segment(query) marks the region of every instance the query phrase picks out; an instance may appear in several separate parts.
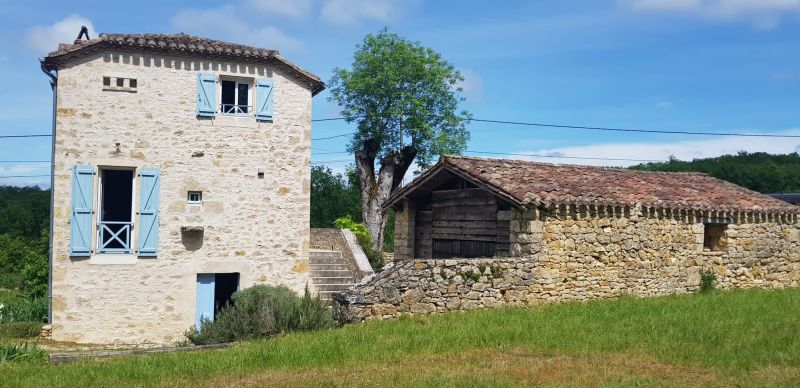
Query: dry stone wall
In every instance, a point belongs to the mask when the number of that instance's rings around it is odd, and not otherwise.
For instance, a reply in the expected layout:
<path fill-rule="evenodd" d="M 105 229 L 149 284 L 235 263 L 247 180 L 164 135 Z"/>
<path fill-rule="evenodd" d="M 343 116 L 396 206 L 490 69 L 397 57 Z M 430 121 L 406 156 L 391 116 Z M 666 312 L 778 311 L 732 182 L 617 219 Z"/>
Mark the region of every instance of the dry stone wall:
<path fill-rule="evenodd" d="M 52 308 L 52 335 L 55 340 L 85 343 L 167 343 L 182 340 L 184 331 L 194 324 L 197 273 L 240 273 L 240 289 L 255 284 L 285 285 L 300 293 L 308 282 L 311 104 L 311 91 L 277 67 L 143 54 L 108 52 L 85 57 L 59 70 L 55 161 Z M 76 164 L 91 164 L 96 167 L 159 168 L 161 173 L 159 241 L 158 257 L 140 258 L 133 255 L 94 255 L 88 258 L 69 257 L 69 229 L 71 198 L 71 168 Z M 275 81 L 274 120 L 269 122 L 256 121 L 254 117 L 217 116 L 213 119 L 196 118 L 195 107 L 198 71 L 243 79 L 270 77 Z M 103 76 L 137 79 L 136 90 L 103 90 Z M 188 190 L 204 192 L 201 206 L 186 204 Z M 202 228 L 202 232 L 181 232 L 185 226 Z"/>
<path fill-rule="evenodd" d="M 775 221 L 733 223 L 728 225 L 726 251 L 710 252 L 703 249 L 703 224 L 680 216 L 644 215 L 640 208 L 615 216 L 593 216 L 546 214 L 536 211 L 517 212 L 511 222 L 512 257 L 484 259 L 416 259 L 401 261 L 370 278 L 364 280 L 348 291 L 334 296 L 337 319 L 344 322 L 391 318 L 404 313 L 428 313 L 475 309 L 507 305 L 535 305 L 540 303 L 613 297 L 623 294 L 647 296 L 694 292 L 700 287 L 700 270 L 713 270 L 720 288 L 747 287 L 779 288 L 800 286 L 800 241 L 797 224 Z"/>

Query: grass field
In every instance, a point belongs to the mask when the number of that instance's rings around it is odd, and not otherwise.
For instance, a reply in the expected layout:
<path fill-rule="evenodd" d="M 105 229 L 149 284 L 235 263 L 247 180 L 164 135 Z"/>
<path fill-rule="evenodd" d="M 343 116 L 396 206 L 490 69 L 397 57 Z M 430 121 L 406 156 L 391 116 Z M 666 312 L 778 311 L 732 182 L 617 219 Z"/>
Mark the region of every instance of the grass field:
<path fill-rule="evenodd" d="M 625 298 L 585 303 L 569 303 L 527 309 L 509 308 L 375 322 L 318 332 L 294 334 L 243 344 L 223 350 L 131 357 L 58 365 L 30 364 L 0 364 L 0 386 L 100 386 L 123 385 L 148 386 L 313 386 L 324 385 L 461 386 L 568 385 L 663 386 L 800 386 L 800 288 L 778 291 L 747 290 L 643 299 Z"/>

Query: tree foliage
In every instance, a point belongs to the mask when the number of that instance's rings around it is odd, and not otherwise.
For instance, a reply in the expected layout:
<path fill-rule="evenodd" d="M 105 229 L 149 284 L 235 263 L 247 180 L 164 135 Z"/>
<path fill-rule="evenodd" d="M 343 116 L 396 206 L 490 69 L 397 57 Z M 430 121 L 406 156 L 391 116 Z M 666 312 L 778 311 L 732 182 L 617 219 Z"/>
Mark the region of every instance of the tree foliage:
<path fill-rule="evenodd" d="M 443 59 L 439 53 L 416 42 L 411 42 L 385 29 L 374 35 L 370 34 L 357 46 L 351 70 L 335 68 L 329 86 L 331 95 L 330 99 L 340 106 L 342 116 L 349 122 L 357 122 L 358 129 L 349 146 L 351 152 L 363 151 L 368 142 L 376 158 L 381 159 L 408 146 L 413 148 L 419 166 L 429 165 L 433 159 L 442 154 L 459 154 L 465 149 L 469 134 L 465 126 L 469 114 L 465 111 L 458 112 L 458 104 L 462 101 L 460 84 L 465 80 L 459 70 Z"/>
<path fill-rule="evenodd" d="M 39 238 L 41 230 L 49 227 L 49 207 L 50 191 L 41 189 L 37 187 L 26 187 L 0 186 L 0 234 L 9 234 L 13 236 L 32 238 Z"/>
<path fill-rule="evenodd" d="M 381 206 L 391 193 L 399 187 L 403 177 L 414 162 L 423 169 L 429 166 L 435 158 L 443 154 L 459 154 L 465 150 L 469 135 L 465 125 L 470 117 L 466 111 L 458 112 L 464 78 L 454 66 L 443 59 L 439 53 L 384 29 L 375 35 L 367 35 L 357 47 L 351 69 L 335 68 L 330 83 L 331 100 L 340 106 L 343 117 L 350 123 L 356 122 L 358 130 L 351 140 L 349 150 L 354 154 L 361 191 L 362 217 L 374 240 L 374 249 L 381 249 L 384 239 L 384 231 L 389 215 Z"/>
<path fill-rule="evenodd" d="M 771 154 L 760 152 L 754 153 L 740 152 L 735 155 L 724 155 L 716 158 L 696 159 L 689 161 L 682 161 L 672 158 L 667 162 L 642 164 L 629 167 L 633 169 L 651 171 L 684 172 L 702 172 L 710 175 L 762 193 L 800 192 L 800 157 L 799 153 L 783 154 Z"/>
<path fill-rule="evenodd" d="M 361 223 L 360 187 L 357 178 L 353 169 L 348 169 L 347 175 L 333 173 L 330 168 L 322 166 L 313 166 L 311 170 L 311 228 L 326 228 L 335 227 L 334 223 L 337 218 L 348 216 Z"/>

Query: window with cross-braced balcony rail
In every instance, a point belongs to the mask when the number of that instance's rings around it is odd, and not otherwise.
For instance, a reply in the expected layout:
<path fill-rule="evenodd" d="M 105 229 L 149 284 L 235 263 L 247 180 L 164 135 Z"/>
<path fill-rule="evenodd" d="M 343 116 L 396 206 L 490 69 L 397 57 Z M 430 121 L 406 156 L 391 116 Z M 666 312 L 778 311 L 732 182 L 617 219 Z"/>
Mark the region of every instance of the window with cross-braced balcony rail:
<path fill-rule="evenodd" d="M 132 253 L 133 205 L 133 191 L 134 171 L 130 169 L 117 169 L 107 168 L 100 170 L 100 196 L 99 200 L 100 210 L 97 220 L 98 224 L 97 253 Z"/>
<path fill-rule="evenodd" d="M 223 114 L 230 115 L 249 115 L 252 109 L 250 98 L 250 86 L 253 81 L 235 80 L 227 80 L 223 79 L 221 82 L 221 102 L 220 110 Z"/>

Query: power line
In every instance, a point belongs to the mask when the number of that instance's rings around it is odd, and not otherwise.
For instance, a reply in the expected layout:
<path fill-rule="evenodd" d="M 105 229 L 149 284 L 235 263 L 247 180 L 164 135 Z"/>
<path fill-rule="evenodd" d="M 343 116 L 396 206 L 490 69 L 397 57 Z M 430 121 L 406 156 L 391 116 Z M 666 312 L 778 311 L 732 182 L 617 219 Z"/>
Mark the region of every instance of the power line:
<path fill-rule="evenodd" d="M 319 140 L 324 140 L 342 137 L 351 135 L 357 133 L 355 132 L 351 132 L 349 133 L 348 133 L 337 135 L 319 138 L 313 138 L 310 140 L 314 141 Z"/>
<path fill-rule="evenodd" d="M 41 137 L 50 137 L 53 135 L 49 134 L 33 134 L 29 135 L 0 135 L 0 138 L 22 138 Z"/>
<path fill-rule="evenodd" d="M 555 124 L 527 122 L 485 119 L 470 119 L 469 121 L 489 123 L 526 126 L 572 129 L 596 130 L 601 131 L 628 132 L 662 134 L 692 135 L 711 136 L 726 136 L 749 137 L 791 138 L 800 138 L 800 135 L 787 135 L 765 134 L 743 133 L 721 132 L 711 132 L 703 131 L 699 132 L 685 131 L 652 130 L 644 129 L 620 128 Z M 343 117 L 324 119 L 326 121 L 343 120 Z M 346 136 L 355 133 L 355 132 L 335 136 L 337 137 Z M 323 140 L 328 138 L 326 138 L 316 140 Z"/>
<path fill-rule="evenodd" d="M 4 176 L 0 176 L 0 179 L 5 178 L 18 178 L 37 177 L 48 177 L 51 175 L 49 174 L 45 175 L 20 175 Z"/>
<path fill-rule="evenodd" d="M 467 150 L 466 153 L 488 154 L 493 155 L 503 155 L 520 156 L 531 157 L 546 158 L 567 159 L 590 160 L 617 161 L 646 162 L 662 162 L 665 160 L 641 159 L 615 158 L 593 157 L 564 156 L 552 155 L 534 154 L 512 153 Z"/>
<path fill-rule="evenodd" d="M 0 160 L 0 163 L 49 163 L 52 161 L 48 160 Z"/>
<path fill-rule="evenodd" d="M 557 128 L 578 129 L 609 131 L 646 133 L 665 134 L 699 135 L 710 136 L 727 136 L 750 137 L 796 138 L 800 138 L 800 135 L 786 135 L 764 134 L 738 133 L 710 132 L 673 131 L 659 130 L 633 129 L 600 127 L 567 125 L 521 122 L 497 120 L 477 119 L 473 119 L 469 121 L 515 125 L 545 127 Z"/>

